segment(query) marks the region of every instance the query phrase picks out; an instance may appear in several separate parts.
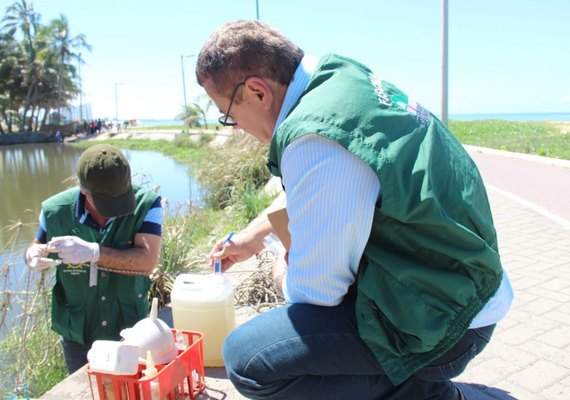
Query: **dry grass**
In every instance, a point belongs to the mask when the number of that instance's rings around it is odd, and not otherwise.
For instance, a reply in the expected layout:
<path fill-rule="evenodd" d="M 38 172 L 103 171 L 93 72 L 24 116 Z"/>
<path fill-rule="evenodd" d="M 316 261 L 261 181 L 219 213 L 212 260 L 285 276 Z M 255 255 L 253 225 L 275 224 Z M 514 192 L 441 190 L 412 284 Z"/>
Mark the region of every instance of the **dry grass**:
<path fill-rule="evenodd" d="M 270 252 L 263 252 L 258 257 L 258 268 L 237 285 L 234 292 L 234 297 L 237 305 L 244 305 L 253 307 L 259 313 L 275 307 L 284 303 L 284 299 L 276 289 L 273 282 L 272 275 L 272 267 L 276 257 Z"/>

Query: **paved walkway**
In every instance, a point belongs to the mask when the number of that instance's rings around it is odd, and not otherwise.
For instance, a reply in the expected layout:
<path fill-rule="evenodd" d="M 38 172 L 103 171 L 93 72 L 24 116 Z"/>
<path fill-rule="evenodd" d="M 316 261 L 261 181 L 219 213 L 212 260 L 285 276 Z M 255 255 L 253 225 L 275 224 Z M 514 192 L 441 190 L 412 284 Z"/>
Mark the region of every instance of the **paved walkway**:
<path fill-rule="evenodd" d="M 497 327 L 491 343 L 468 367 L 466 371 L 455 380 L 470 400 L 541 400 L 570 399 L 570 202 L 570 162 L 478 148 L 469 146 L 468 150 L 476 162 L 486 183 L 498 234 L 501 258 L 515 290 L 515 300 L 509 314 Z M 221 389 L 226 397 L 219 397 L 210 389 L 204 399 L 216 399 L 239 400 L 244 399 L 228 384 L 223 371 L 216 371 L 219 375 L 208 386 L 212 388 Z"/>
<path fill-rule="evenodd" d="M 490 344 L 456 380 L 469 400 L 494 400 L 498 399 L 537 400 L 570 399 L 570 206 L 570 162 L 524 156 L 469 147 L 469 151 L 478 165 L 486 182 L 497 230 L 502 261 L 514 287 L 515 299 L 511 311 L 498 326 Z M 233 388 L 221 368 L 207 369 L 207 389 L 200 399 L 240 400 L 244 399 Z M 238 322 L 251 317 L 251 310 L 238 310 Z M 65 399 L 54 391 L 41 398 Z"/>
<path fill-rule="evenodd" d="M 464 373 L 456 381 L 461 382 L 468 399 L 545 399 L 570 399 L 570 223 L 568 201 L 570 194 L 570 163 L 551 159 L 518 156 L 506 153 L 473 148 L 468 149 L 477 163 L 487 184 L 498 235 L 501 258 L 512 282 L 515 293 L 515 300 L 509 314 L 498 326 L 491 342 L 482 354 L 473 361 Z"/>

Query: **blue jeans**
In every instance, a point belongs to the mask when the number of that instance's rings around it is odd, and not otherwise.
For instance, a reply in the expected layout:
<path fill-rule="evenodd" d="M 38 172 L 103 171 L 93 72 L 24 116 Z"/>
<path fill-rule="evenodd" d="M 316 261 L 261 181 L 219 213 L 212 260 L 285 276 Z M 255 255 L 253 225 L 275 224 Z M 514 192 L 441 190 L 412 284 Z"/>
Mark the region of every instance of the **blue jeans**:
<path fill-rule="evenodd" d="M 472 358 L 483 350 L 492 335 L 494 325 L 474 330 L 469 330 L 456 346 L 439 359 L 419 371 L 402 384 L 394 386 L 386 376 L 381 366 L 358 334 L 355 316 L 354 298 L 347 298 L 337 307 L 325 307 L 303 304 L 292 304 L 271 310 L 237 327 L 225 340 L 223 352 L 228 377 L 243 396 L 254 399 L 325 399 L 329 400 L 340 399 L 407 399 L 454 399 L 455 388 L 450 379 L 460 374 Z"/>
<path fill-rule="evenodd" d="M 82 367 L 87 363 L 87 354 L 93 344 L 91 343 L 85 345 L 62 338 L 61 339 L 64 356 L 69 375 L 73 374 L 76 371 Z"/>

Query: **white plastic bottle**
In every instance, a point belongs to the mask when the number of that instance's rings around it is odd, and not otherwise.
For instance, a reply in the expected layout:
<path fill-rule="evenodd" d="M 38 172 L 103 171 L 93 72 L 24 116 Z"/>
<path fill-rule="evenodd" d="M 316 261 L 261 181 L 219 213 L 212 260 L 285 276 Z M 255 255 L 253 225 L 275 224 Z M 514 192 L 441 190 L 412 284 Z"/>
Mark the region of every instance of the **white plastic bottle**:
<path fill-rule="evenodd" d="M 158 372 L 155 366 L 151 351 L 148 349 L 146 360 L 146 369 L 142 370 L 143 376 L 148 379 L 154 377 Z M 150 381 L 151 400 L 160 400 L 160 390 L 158 380 Z M 141 395 L 142 397 L 142 392 Z"/>
<path fill-rule="evenodd" d="M 282 253 L 284 249 L 282 244 L 278 237 L 275 234 L 271 233 L 264 238 L 263 242 L 264 246 L 268 251 L 273 253 L 274 255 L 278 255 Z"/>
<path fill-rule="evenodd" d="M 189 348 L 189 343 L 188 338 L 180 329 L 176 329 L 175 334 L 175 338 L 176 346 L 179 351 L 184 351 Z"/>

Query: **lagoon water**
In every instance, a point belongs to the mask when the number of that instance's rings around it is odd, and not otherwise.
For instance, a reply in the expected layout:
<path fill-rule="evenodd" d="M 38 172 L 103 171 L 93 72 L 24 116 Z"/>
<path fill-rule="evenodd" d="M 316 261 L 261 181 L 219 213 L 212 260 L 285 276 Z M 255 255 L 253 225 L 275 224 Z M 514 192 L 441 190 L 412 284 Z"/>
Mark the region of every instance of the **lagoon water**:
<path fill-rule="evenodd" d="M 3 272 L 0 282 L 3 291 L 23 289 L 28 283 L 29 275 L 23 261 L 23 252 L 26 245 L 35 237 L 41 203 L 46 198 L 76 184 L 75 176 L 77 161 L 83 149 L 70 145 L 49 143 L 47 144 L 28 144 L 9 146 L 0 146 L 0 186 L 2 194 L 0 205 L 0 267 Z M 152 189 L 156 189 L 163 199 L 168 199 L 170 212 L 185 206 L 189 203 L 201 204 L 202 191 L 187 167 L 158 152 L 145 151 L 123 150 L 130 163 L 134 182 Z M 11 301 L 5 322 L 16 318 L 15 323 L 19 323 L 17 302 Z M 5 325 L 0 334 L 0 340 L 9 328 Z"/>

